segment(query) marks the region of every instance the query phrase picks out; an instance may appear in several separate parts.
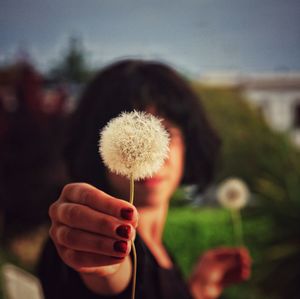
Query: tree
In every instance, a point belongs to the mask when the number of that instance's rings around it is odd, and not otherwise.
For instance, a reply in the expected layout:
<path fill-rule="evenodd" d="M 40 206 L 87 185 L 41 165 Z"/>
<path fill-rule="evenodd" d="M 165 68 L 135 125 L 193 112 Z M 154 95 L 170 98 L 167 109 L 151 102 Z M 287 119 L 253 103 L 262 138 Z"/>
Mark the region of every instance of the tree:
<path fill-rule="evenodd" d="M 90 70 L 87 64 L 85 57 L 85 52 L 82 43 L 81 39 L 72 36 L 69 40 L 69 44 L 66 53 L 63 58 L 55 67 L 50 70 L 49 75 L 52 80 L 60 82 L 65 81 L 72 83 L 79 84 L 85 83 L 90 77 L 92 72 Z"/>

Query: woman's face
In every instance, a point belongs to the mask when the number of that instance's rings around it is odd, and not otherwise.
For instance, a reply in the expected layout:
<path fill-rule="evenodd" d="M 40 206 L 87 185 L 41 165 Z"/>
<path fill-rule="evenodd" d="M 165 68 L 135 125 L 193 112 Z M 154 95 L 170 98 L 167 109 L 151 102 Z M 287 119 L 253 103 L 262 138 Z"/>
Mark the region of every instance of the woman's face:
<path fill-rule="evenodd" d="M 134 204 L 138 207 L 154 206 L 164 205 L 168 203 L 172 195 L 178 186 L 182 178 L 184 170 L 185 145 L 183 135 L 180 129 L 171 122 L 167 120 L 163 120 L 162 123 L 170 135 L 170 149 L 169 156 L 159 171 L 153 175 L 153 177 L 135 182 L 135 195 Z M 107 176 L 110 186 L 115 196 L 125 200 L 129 200 L 129 180 L 126 178 L 108 171 Z M 155 110 L 149 109 L 146 111 L 155 115 Z"/>

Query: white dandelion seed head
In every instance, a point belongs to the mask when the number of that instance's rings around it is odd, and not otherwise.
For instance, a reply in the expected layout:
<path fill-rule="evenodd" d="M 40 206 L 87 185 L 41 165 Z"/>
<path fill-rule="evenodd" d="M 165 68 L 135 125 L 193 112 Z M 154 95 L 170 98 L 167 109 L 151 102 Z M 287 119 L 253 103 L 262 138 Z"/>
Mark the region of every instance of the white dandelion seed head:
<path fill-rule="evenodd" d="M 249 190 L 247 186 L 241 179 L 235 178 L 229 178 L 222 182 L 218 188 L 217 193 L 217 198 L 219 202 L 223 207 L 234 210 L 238 210 L 244 207 L 247 203 L 249 199 L 250 195 L 250 194 Z"/>
<path fill-rule="evenodd" d="M 117 117 L 109 121 L 107 125 L 100 132 L 99 151 L 103 161 L 110 171 L 129 178 L 133 176 L 134 180 L 144 179 L 142 178 L 150 177 L 159 170 L 169 153 L 169 135 L 161 123 L 161 120 L 150 114 L 143 112 L 134 111 L 130 112 L 123 112 Z"/>

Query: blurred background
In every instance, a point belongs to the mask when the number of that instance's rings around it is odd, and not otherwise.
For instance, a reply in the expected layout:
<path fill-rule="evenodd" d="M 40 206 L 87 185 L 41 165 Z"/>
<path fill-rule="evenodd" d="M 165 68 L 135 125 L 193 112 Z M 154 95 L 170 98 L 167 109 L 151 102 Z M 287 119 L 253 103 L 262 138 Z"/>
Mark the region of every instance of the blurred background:
<path fill-rule="evenodd" d="M 249 205 L 242 211 L 245 244 L 249 249 L 253 258 L 253 272 L 250 281 L 228 289 L 223 298 L 280 298 L 300 298 L 300 56 L 300 2 L 296 0 L 226 0 L 145 1 L 97 0 L 29 1 L 0 0 L 0 241 L 0 264 L 11 262 L 33 273 L 48 229 L 47 206 L 57 198 L 67 176 L 61 153 L 64 140 L 64 130 L 74 110 L 81 90 L 97 70 L 114 61 L 126 57 L 156 59 L 171 65 L 187 78 L 202 100 L 210 118 L 223 140 L 223 148 L 216 179 L 210 188 L 202 194 L 195 194 L 193 186 L 182 186 L 174 196 L 165 234 L 165 242 L 175 255 L 184 274 L 188 275 L 198 255 L 209 248 L 234 245 L 233 230 L 229 213 L 215 202 L 219 183 L 228 177 L 238 177 L 246 183 L 251 193 Z M 194 244 L 185 245 L 192 237 Z"/>

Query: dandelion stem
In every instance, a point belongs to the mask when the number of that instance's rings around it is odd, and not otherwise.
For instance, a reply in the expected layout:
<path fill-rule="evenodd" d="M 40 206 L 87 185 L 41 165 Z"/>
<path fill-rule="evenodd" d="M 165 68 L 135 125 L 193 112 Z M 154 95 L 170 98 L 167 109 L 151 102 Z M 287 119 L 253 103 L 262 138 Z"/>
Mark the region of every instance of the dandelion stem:
<path fill-rule="evenodd" d="M 132 294 L 131 298 L 134 299 L 135 297 L 136 282 L 137 266 L 137 257 L 135 245 L 133 240 L 132 242 L 133 259 L 133 279 L 132 290 Z"/>
<path fill-rule="evenodd" d="M 128 201 L 132 204 L 133 204 L 134 198 L 134 179 L 132 175 L 130 177 L 130 201 Z"/>
<path fill-rule="evenodd" d="M 136 279 L 137 271 L 137 257 L 135 245 L 133 240 L 132 243 L 133 261 L 133 274 L 132 290 L 131 299 L 135 299 Z M 131 174 L 130 181 L 130 203 L 133 204 L 134 200 L 134 179 L 132 175 Z"/>
<path fill-rule="evenodd" d="M 243 246 L 243 233 L 241 216 L 240 211 L 239 209 L 231 209 L 231 214 L 233 225 L 235 237 L 235 242 L 237 246 Z"/>

